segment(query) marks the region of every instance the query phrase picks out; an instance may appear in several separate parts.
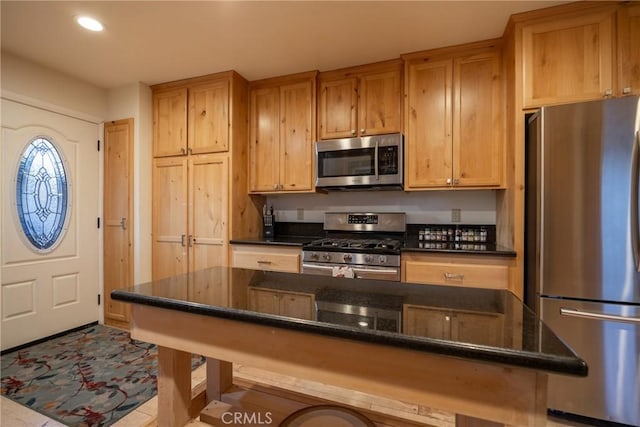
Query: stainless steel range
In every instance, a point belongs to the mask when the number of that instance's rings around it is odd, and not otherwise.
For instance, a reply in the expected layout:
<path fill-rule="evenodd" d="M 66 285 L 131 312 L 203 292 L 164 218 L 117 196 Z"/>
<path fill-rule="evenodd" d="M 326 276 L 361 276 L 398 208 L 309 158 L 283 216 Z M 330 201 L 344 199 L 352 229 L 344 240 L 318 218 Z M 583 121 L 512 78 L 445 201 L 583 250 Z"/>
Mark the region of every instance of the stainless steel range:
<path fill-rule="evenodd" d="M 365 278 L 400 281 L 400 251 L 404 240 L 406 229 L 406 217 L 404 213 L 335 213 L 325 213 L 324 228 L 327 237 L 307 243 L 303 248 L 302 273 L 318 274 L 339 277 Z"/>

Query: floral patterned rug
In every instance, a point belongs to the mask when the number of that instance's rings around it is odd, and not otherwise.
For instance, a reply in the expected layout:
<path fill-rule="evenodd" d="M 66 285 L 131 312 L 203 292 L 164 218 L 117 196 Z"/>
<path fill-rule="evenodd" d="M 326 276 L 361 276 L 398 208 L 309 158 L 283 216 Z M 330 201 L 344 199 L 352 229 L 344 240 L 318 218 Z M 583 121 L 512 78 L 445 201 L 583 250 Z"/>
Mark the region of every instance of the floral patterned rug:
<path fill-rule="evenodd" d="M 109 426 L 155 395 L 157 391 L 157 350 L 155 345 L 131 339 L 127 332 L 100 325 L 94 325 L 48 341 L 3 355 L 0 359 L 1 373 L 1 393 L 12 400 L 69 426 Z M 192 365 L 194 369 L 204 363 L 204 357 L 194 356 Z"/>

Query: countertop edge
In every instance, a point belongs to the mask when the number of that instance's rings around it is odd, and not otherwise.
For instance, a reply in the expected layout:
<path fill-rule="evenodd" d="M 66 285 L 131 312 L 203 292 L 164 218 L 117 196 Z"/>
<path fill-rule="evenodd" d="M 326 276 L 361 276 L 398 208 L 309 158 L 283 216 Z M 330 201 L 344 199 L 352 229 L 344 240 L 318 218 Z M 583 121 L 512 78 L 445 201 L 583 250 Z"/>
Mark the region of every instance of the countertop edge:
<path fill-rule="evenodd" d="M 123 290 L 113 290 L 110 296 L 115 300 L 175 310 L 184 312 L 252 323 L 267 326 L 287 329 L 334 337 L 351 339 L 359 341 L 414 350 L 477 361 L 502 364 L 556 373 L 583 377 L 588 375 L 588 366 L 582 358 L 558 357 L 543 357 L 536 353 L 523 351 L 499 349 L 480 345 L 452 342 L 423 337 L 411 337 L 394 335 L 380 331 L 363 331 L 359 329 L 267 314 L 259 314 L 238 309 L 212 307 L 202 304 L 183 302 L 165 298 L 135 295 Z"/>

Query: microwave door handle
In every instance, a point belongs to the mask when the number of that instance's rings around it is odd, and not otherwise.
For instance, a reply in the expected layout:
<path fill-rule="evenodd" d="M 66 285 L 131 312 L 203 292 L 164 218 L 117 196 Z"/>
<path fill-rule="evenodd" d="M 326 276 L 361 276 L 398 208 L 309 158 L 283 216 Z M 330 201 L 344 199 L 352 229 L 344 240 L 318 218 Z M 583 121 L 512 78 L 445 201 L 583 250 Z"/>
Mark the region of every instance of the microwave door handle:
<path fill-rule="evenodd" d="M 379 164 L 379 143 L 376 139 L 375 145 L 374 158 L 374 168 L 375 180 L 379 182 L 379 174 L 378 170 Z"/>

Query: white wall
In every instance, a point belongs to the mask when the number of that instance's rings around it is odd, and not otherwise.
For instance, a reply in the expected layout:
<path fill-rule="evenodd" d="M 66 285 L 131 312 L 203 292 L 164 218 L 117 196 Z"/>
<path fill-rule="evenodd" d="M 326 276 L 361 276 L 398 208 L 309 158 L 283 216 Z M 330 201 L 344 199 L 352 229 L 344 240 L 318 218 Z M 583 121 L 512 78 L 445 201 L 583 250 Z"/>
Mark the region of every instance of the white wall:
<path fill-rule="evenodd" d="M 108 111 L 106 121 L 134 118 L 133 163 L 133 192 L 134 216 L 133 220 L 134 232 L 134 284 L 143 283 L 151 280 L 151 202 L 152 140 L 152 100 L 150 87 L 141 83 L 133 83 L 122 87 L 110 90 L 108 94 Z"/>
<path fill-rule="evenodd" d="M 461 223 L 472 224 L 496 224 L 495 199 L 495 190 L 471 190 L 467 191 L 433 191 L 413 192 L 391 191 L 335 192 L 324 194 L 275 195 L 268 198 L 266 203 L 273 205 L 276 218 L 278 222 L 323 222 L 323 214 L 328 211 L 353 212 L 405 212 L 407 216 L 407 222 L 415 224 L 452 224 L 451 209 L 461 209 Z"/>
<path fill-rule="evenodd" d="M 3 95 L 18 94 L 24 99 L 32 99 L 37 102 L 40 107 L 50 106 L 63 113 L 67 112 L 74 116 L 96 122 L 102 122 L 107 112 L 107 90 L 97 87 L 54 70 L 49 69 L 5 52 L 1 52 L 1 84 Z"/>

